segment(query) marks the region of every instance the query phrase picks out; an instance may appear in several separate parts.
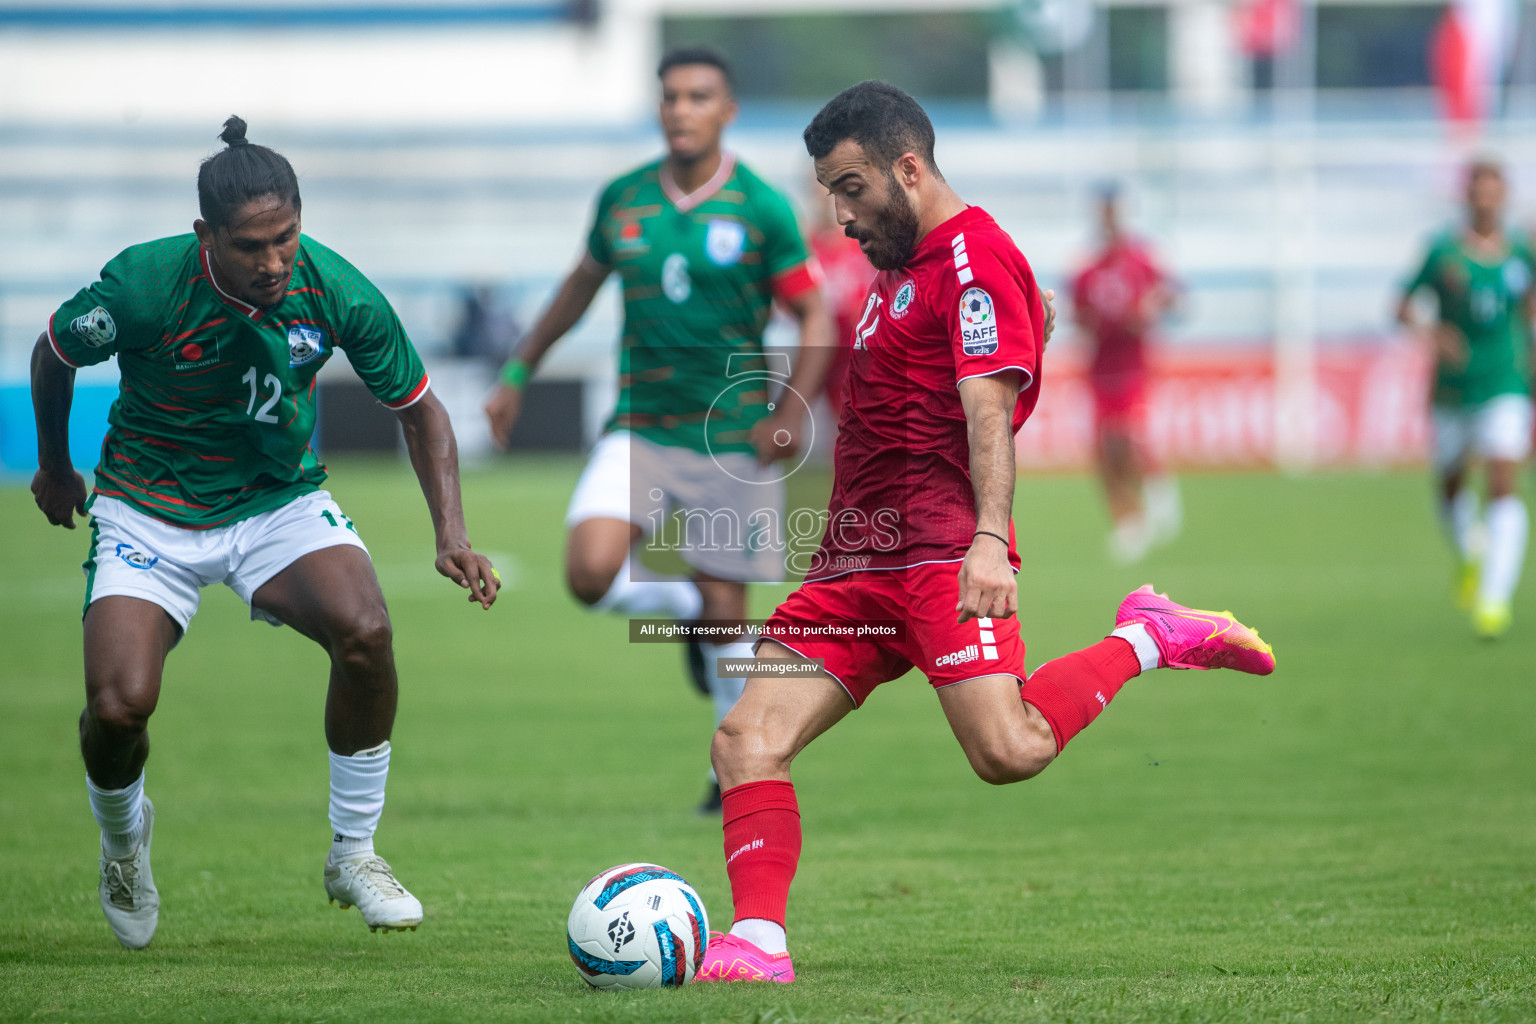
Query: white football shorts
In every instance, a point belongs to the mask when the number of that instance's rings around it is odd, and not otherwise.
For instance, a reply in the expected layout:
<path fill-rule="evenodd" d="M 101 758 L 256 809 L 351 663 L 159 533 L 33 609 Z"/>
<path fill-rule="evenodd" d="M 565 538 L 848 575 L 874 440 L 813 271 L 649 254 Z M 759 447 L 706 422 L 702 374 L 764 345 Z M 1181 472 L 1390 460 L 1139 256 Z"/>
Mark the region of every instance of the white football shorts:
<path fill-rule="evenodd" d="M 759 466 L 755 457 L 742 452 L 713 455 L 683 447 L 660 445 L 626 431 L 614 431 L 603 436 L 593 449 L 571 499 L 565 519 L 567 528 L 593 518 L 612 518 L 639 525 L 649 546 L 673 550 L 693 569 L 717 578 L 747 582 L 775 582 L 783 579 L 785 555 L 781 525 L 784 501 L 783 469 L 777 465 Z"/>
<path fill-rule="evenodd" d="M 1522 462 L 1530 455 L 1533 425 L 1533 403 L 1530 397 L 1518 394 L 1498 395 L 1481 404 L 1465 408 L 1433 407 L 1433 420 L 1436 469 L 1442 473 L 1453 471 L 1472 457 L 1493 460 Z"/>
<path fill-rule="evenodd" d="M 223 582 L 249 605 L 256 590 L 303 555 L 343 543 L 367 550 L 352 524 L 326 490 L 307 493 L 276 509 L 225 526 L 202 530 L 184 528 L 154 518 L 117 499 L 98 495 L 91 504 L 92 547 L 83 568 L 86 573 L 85 607 L 105 596 L 130 596 L 162 606 L 184 634 L 199 606 L 201 588 Z M 251 607 L 251 619 L 282 625 L 274 617 Z"/>

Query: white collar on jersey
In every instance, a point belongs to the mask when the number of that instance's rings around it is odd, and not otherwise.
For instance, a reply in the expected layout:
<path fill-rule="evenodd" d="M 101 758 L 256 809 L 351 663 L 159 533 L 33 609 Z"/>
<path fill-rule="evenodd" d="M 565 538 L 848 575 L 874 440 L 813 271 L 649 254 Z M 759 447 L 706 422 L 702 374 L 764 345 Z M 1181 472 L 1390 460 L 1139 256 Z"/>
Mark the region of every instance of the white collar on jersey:
<path fill-rule="evenodd" d="M 673 178 L 668 164 L 664 159 L 659 176 L 661 186 L 665 195 L 679 212 L 688 213 L 720 191 L 735 169 L 736 159 L 733 153 L 722 150 L 720 164 L 716 172 L 702 185 L 691 193 L 683 193 Z"/>

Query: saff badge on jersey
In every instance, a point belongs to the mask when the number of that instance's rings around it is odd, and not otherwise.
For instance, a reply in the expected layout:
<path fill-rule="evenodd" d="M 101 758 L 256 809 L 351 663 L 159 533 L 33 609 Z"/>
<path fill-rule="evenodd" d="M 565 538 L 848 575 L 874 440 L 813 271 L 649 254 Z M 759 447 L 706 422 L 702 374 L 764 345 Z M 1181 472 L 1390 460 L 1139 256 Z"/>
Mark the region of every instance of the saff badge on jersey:
<path fill-rule="evenodd" d="M 70 325 L 70 332 L 79 338 L 88 346 L 96 348 L 112 343 L 116 337 L 117 329 L 114 321 L 109 312 L 103 307 L 98 305 L 87 313 L 75 318 Z"/>
<path fill-rule="evenodd" d="M 322 356 L 325 352 L 324 332 L 320 328 L 296 324 L 289 327 L 288 340 L 290 359 L 290 368 L 295 368 L 309 363 Z"/>
<path fill-rule="evenodd" d="M 970 287 L 962 295 L 960 301 L 960 329 L 963 353 L 967 356 L 978 356 L 991 355 L 997 351 L 999 340 L 995 306 L 988 292 L 978 287 Z"/>
<path fill-rule="evenodd" d="M 741 222 L 725 218 L 712 218 L 707 225 L 705 241 L 705 251 L 711 262 L 718 266 L 730 266 L 739 262 L 743 256 L 747 234 L 745 226 Z"/>

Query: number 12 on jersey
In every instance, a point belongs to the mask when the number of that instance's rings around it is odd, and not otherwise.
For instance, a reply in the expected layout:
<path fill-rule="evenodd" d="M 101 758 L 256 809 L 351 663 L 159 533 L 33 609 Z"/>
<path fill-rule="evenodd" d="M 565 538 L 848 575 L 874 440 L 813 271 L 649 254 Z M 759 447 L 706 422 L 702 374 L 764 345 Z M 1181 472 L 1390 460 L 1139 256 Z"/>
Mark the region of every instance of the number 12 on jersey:
<path fill-rule="evenodd" d="M 277 417 L 272 411 L 281 398 L 281 382 L 273 373 L 266 374 L 263 384 L 271 389 L 271 393 L 257 410 L 256 403 L 258 396 L 257 376 L 259 371 L 252 365 L 242 377 L 242 382 L 248 383 L 250 388 L 250 397 L 248 403 L 247 414 L 252 415 L 256 422 L 275 424 L 279 422 Z"/>

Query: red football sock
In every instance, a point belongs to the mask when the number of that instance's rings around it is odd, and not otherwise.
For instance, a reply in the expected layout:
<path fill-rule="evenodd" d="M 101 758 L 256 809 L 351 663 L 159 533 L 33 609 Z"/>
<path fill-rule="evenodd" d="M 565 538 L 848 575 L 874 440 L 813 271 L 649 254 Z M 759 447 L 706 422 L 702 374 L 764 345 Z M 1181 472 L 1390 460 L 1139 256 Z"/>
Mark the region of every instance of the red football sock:
<path fill-rule="evenodd" d="M 1142 666 L 1130 641 L 1111 636 L 1090 647 L 1050 661 L 1038 668 L 1021 689 L 1021 698 L 1040 711 L 1050 725 L 1060 750 L 1099 715 L 1127 681 L 1140 673 Z"/>
<path fill-rule="evenodd" d="M 731 883 L 735 921 L 755 917 L 784 925 L 788 893 L 798 862 L 802 842 L 799 812 L 793 785 L 787 781 L 760 781 L 738 785 L 722 792 L 724 844 L 727 873 Z"/>

